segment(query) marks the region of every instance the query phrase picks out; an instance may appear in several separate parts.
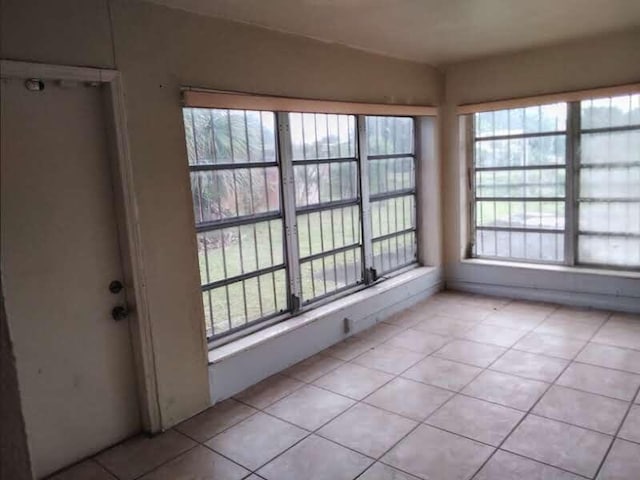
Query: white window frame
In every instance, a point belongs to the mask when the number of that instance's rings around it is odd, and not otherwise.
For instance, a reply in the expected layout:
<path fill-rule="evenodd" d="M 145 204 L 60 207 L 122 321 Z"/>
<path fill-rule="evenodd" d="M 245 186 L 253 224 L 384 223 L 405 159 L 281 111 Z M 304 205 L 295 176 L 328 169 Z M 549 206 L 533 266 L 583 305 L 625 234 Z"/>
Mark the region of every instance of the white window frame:
<path fill-rule="evenodd" d="M 421 218 L 420 189 L 421 153 L 425 150 L 424 139 L 420 142 L 420 126 L 424 118 L 438 115 L 435 107 L 381 105 L 289 99 L 235 94 L 187 88 L 183 90 L 183 104 L 185 108 L 211 108 L 270 111 L 275 113 L 277 130 L 277 160 L 280 166 L 281 211 L 284 221 L 285 267 L 288 289 L 288 310 L 279 315 L 253 321 L 249 325 L 206 338 L 211 348 L 225 344 L 256 331 L 361 290 L 389 277 L 402 273 L 423 263 L 426 257 L 424 240 L 420 231 L 425 227 Z M 358 205 L 360 210 L 361 246 L 361 282 L 323 296 L 303 305 L 301 301 L 300 254 L 298 244 L 297 213 L 295 203 L 293 166 L 288 115 L 290 111 L 310 113 L 331 113 L 356 115 L 356 154 L 358 173 Z M 414 148 L 413 155 L 416 170 L 414 194 L 416 254 L 415 261 L 399 267 L 392 272 L 386 272 L 384 278 L 377 278 L 373 267 L 368 170 L 366 119 L 367 115 L 411 117 L 413 121 Z"/>
<path fill-rule="evenodd" d="M 640 83 L 624 86 L 541 96 L 518 100 L 506 100 L 474 105 L 465 105 L 458 108 L 457 113 L 465 120 L 461 131 L 466 159 L 468 190 L 467 200 L 468 224 L 467 244 L 463 252 L 463 259 L 491 260 L 496 262 L 553 265 L 562 265 L 579 268 L 625 272 L 638 270 L 637 266 L 628 266 L 580 261 L 578 253 L 579 235 L 587 233 L 579 230 L 579 214 L 580 204 L 583 200 L 580 196 L 580 170 L 586 168 L 581 163 L 581 142 L 583 134 L 628 131 L 639 131 L 640 125 L 617 126 L 583 129 L 581 125 L 581 102 L 601 98 L 629 95 L 640 93 Z M 517 257 L 507 257 L 475 255 L 474 243 L 476 238 L 476 204 L 475 113 L 545 105 L 560 102 L 567 103 L 567 128 L 563 132 L 566 136 L 565 181 L 565 194 L 564 259 L 558 262 L 524 259 Z M 638 234 L 619 234 L 623 236 L 638 238 Z M 638 201 L 637 197 L 623 201 Z M 638 166 L 635 163 L 623 166 Z M 534 228 L 526 231 L 537 232 Z"/>

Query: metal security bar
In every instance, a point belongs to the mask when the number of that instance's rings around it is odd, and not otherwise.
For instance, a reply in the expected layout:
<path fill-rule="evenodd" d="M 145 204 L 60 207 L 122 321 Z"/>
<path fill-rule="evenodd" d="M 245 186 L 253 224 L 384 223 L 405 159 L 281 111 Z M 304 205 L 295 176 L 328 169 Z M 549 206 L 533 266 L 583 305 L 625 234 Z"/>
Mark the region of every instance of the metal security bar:
<path fill-rule="evenodd" d="M 577 177 L 578 224 L 577 239 L 577 260 L 579 264 L 625 268 L 640 268 L 640 94 L 621 96 L 582 101 L 576 108 L 580 118 L 580 144 L 579 159 L 576 163 Z"/>
<path fill-rule="evenodd" d="M 274 113 L 212 109 L 183 108 L 183 116 L 191 180 L 207 337 L 220 337 L 288 310 L 286 293 L 287 289 L 280 187 L 280 171 L 276 141 Z"/>
<path fill-rule="evenodd" d="M 349 288 L 362 282 L 361 200 L 359 194 L 358 181 L 359 177 L 356 120 L 355 116 L 317 113 L 290 113 L 286 115 L 289 128 L 291 148 L 291 166 L 294 178 L 292 195 L 295 203 L 298 259 L 299 263 L 301 304 L 305 305 Z"/>
<path fill-rule="evenodd" d="M 478 257 L 523 260 L 535 262 L 560 263 L 564 261 L 566 175 L 567 103 L 556 104 L 475 114 L 473 121 L 473 199 L 474 237 L 472 241 L 472 254 Z"/>
<path fill-rule="evenodd" d="M 370 225 L 372 240 L 372 260 L 375 276 L 380 276 L 417 262 L 415 165 L 415 127 L 413 118 L 369 116 L 366 119 L 366 137 L 368 181 L 368 206 L 370 210 Z"/>

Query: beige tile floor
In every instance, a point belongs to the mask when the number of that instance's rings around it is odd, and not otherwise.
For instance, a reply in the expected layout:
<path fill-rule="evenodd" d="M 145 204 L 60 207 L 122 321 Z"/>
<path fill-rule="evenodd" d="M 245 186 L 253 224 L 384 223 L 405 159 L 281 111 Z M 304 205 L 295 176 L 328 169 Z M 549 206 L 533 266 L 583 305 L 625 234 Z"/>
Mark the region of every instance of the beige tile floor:
<path fill-rule="evenodd" d="M 57 480 L 241 480 L 406 480 L 419 478 L 433 480 L 558 480 L 583 479 L 640 480 L 640 317 L 448 292 L 443 293 L 290 368 L 213 407 L 165 433 L 152 438 L 136 437 L 53 477 Z"/>

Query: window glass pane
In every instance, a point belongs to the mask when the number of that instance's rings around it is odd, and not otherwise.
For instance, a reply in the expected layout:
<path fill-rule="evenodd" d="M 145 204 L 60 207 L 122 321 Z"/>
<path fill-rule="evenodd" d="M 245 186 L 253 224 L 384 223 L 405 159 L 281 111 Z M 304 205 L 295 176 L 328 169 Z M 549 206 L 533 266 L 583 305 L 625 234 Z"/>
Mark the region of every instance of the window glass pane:
<path fill-rule="evenodd" d="M 218 229 L 207 232 L 198 233 L 198 250 L 202 285 L 212 283 L 245 273 L 283 264 L 283 253 L 282 222 L 280 218 L 270 221 Z"/>
<path fill-rule="evenodd" d="M 354 285 L 360 281 L 361 277 L 361 252 L 359 247 L 345 251 L 330 253 L 320 258 L 301 262 L 301 277 L 303 301 L 308 302 L 346 287 Z"/>
<path fill-rule="evenodd" d="M 414 157 L 402 157 L 400 158 L 382 158 L 370 160 L 369 165 L 369 189 L 371 195 L 394 192 L 394 191 L 411 189 L 415 188 L 415 178 Z"/>
<path fill-rule="evenodd" d="M 357 164 L 355 160 L 347 162 L 338 162 L 298 165 L 294 165 L 296 206 L 307 206 L 336 201 L 356 199 L 358 195 Z"/>
<path fill-rule="evenodd" d="M 586 100 L 581 102 L 581 123 L 583 129 L 591 129 L 617 127 L 635 125 L 640 125 L 640 94 L 634 94 L 615 97 Z"/>
<path fill-rule="evenodd" d="M 292 156 L 293 160 L 303 160 L 356 157 L 356 143 L 355 116 L 317 113 L 289 113 L 290 132 L 291 136 Z"/>
<path fill-rule="evenodd" d="M 298 215 L 297 220 L 300 258 L 321 253 L 351 245 L 360 243 L 360 222 L 359 209 L 356 205 L 347 207 L 331 209 L 305 214 Z"/>
<path fill-rule="evenodd" d="M 614 199 L 625 198 L 636 198 L 640 199 L 640 165 L 636 167 L 610 167 L 582 168 L 580 178 L 580 193 L 582 198 Z"/>
<path fill-rule="evenodd" d="M 417 260 L 417 254 L 416 237 L 414 232 L 409 232 L 378 240 L 374 240 L 373 245 L 373 265 L 379 275 L 409 264 Z"/>
<path fill-rule="evenodd" d="M 581 156 L 580 160 L 582 164 L 604 164 L 612 162 L 621 163 L 640 163 L 640 129 L 638 130 L 596 133 L 583 133 L 581 136 Z"/>
<path fill-rule="evenodd" d="M 371 202 L 371 212 L 372 232 L 373 238 L 392 233 L 415 228 L 415 199 L 413 195 L 406 195 L 404 196 Z"/>
<path fill-rule="evenodd" d="M 556 262 L 562 261 L 564 254 L 564 238 L 562 234 L 538 232 L 502 231 L 482 230 L 476 232 L 475 248 L 477 256 L 510 258 L 520 260 Z"/>
<path fill-rule="evenodd" d="M 566 130 L 566 103 L 553 104 L 515 109 L 486 112 L 475 114 L 475 137 L 508 136 L 549 132 L 558 132 Z"/>
<path fill-rule="evenodd" d="M 526 229 L 547 229 L 560 230 L 564 228 L 564 202 L 558 201 L 478 201 L 476 211 L 476 226 L 481 227 L 492 227 Z"/>
<path fill-rule="evenodd" d="M 579 214 L 580 230 L 586 232 L 613 233 L 640 235 L 640 202 L 584 202 L 580 204 Z"/>
<path fill-rule="evenodd" d="M 236 168 L 228 170 L 199 171 L 191 172 L 191 183 L 195 217 L 198 224 L 237 217 L 274 212 L 278 212 L 280 208 L 280 192 L 278 167 L 269 167 L 265 168 Z"/>
<path fill-rule="evenodd" d="M 276 162 L 275 123 L 275 115 L 271 112 L 264 112 L 233 110 L 188 108 L 183 108 L 183 114 L 188 160 L 191 165 L 254 162 Z"/>
<path fill-rule="evenodd" d="M 565 192 L 565 169 L 555 169 L 531 170 L 500 170 L 480 171 L 476 172 L 476 198 L 489 197 L 563 197 Z"/>
<path fill-rule="evenodd" d="M 401 117 L 392 117 L 371 116 L 366 117 L 367 127 L 367 146 L 369 155 L 381 155 L 412 154 L 414 150 L 413 118 Z"/>
<path fill-rule="evenodd" d="M 564 135 L 548 135 L 550 136 L 475 141 L 475 156 L 476 168 L 531 166 L 561 165 L 565 163 L 565 152 L 566 144 Z"/>
<path fill-rule="evenodd" d="M 582 263 L 618 266 L 627 268 L 640 267 L 640 238 L 633 238 L 610 236 L 579 235 L 579 250 L 578 255 Z"/>

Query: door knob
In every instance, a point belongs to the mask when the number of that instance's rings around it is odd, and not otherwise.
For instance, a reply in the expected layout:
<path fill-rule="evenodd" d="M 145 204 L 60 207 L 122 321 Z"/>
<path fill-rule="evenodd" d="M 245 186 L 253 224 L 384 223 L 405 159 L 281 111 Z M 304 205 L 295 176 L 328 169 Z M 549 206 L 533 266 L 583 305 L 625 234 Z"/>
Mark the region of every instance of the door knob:
<path fill-rule="evenodd" d="M 129 310 L 124 306 L 117 306 L 112 309 L 112 310 L 111 314 L 113 319 L 117 321 L 119 321 L 127 318 L 129 314 Z"/>
<path fill-rule="evenodd" d="M 109 291 L 114 294 L 116 294 L 120 292 L 124 288 L 123 284 L 119 281 L 117 280 L 113 280 L 109 285 Z"/>

